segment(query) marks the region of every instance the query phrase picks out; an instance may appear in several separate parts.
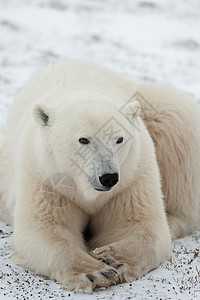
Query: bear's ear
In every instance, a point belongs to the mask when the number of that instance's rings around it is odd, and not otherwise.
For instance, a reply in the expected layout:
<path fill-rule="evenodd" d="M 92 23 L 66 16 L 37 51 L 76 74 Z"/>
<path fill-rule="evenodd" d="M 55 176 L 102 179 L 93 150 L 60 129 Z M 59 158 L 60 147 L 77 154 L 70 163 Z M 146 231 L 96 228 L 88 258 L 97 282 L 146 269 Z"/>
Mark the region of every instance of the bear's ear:
<path fill-rule="evenodd" d="M 139 100 L 134 100 L 129 103 L 128 104 L 126 107 L 126 114 L 128 118 L 130 121 L 136 118 L 140 115 L 141 108 L 141 104 Z"/>
<path fill-rule="evenodd" d="M 52 123 L 53 118 L 53 114 L 50 110 L 50 109 L 45 106 L 41 105 L 35 105 L 33 109 L 33 116 L 36 122 L 41 126 L 46 127 L 51 125 Z"/>

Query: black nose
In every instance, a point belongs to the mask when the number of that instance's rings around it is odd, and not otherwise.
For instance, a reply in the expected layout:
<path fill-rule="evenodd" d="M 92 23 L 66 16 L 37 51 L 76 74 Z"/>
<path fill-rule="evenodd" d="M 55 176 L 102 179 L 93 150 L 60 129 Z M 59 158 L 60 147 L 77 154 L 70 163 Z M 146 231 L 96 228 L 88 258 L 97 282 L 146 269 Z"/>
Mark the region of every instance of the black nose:
<path fill-rule="evenodd" d="M 107 188 L 110 188 L 117 184 L 118 180 L 118 174 L 116 173 L 112 174 L 106 174 L 100 177 L 99 178 L 100 182 L 102 185 L 103 186 Z"/>

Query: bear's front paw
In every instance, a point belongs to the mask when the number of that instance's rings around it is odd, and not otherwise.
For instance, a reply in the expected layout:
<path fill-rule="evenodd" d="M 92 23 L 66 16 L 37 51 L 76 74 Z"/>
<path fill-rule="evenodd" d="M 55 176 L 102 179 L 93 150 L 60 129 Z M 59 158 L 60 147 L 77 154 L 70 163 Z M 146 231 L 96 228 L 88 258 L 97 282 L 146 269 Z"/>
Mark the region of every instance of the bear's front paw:
<path fill-rule="evenodd" d="M 67 274 L 67 279 L 65 283 L 63 282 L 66 280 L 62 280 L 63 283 L 62 286 L 68 288 L 66 289 L 72 290 L 76 292 L 90 292 L 105 288 L 111 285 L 113 285 L 119 282 L 120 281 L 118 271 L 111 267 L 112 266 L 108 266 L 105 264 L 101 264 L 105 266 L 103 267 L 97 271 L 93 269 L 89 270 L 89 269 L 84 273 L 70 272 L 70 274 Z"/>
<path fill-rule="evenodd" d="M 126 274 L 129 269 L 129 268 L 128 264 L 124 262 L 119 258 L 116 256 L 111 246 L 105 246 L 103 247 L 97 248 L 94 250 L 90 252 L 93 257 L 99 260 L 116 269 L 119 275 L 119 282 L 125 282 L 129 280 L 130 279 L 126 278 Z"/>

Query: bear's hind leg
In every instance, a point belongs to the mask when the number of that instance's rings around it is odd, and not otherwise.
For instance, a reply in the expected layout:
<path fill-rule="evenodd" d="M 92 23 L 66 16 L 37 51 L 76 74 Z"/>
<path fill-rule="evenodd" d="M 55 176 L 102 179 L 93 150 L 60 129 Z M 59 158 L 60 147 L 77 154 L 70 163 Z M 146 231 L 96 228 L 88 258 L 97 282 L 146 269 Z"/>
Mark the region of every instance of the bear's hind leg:
<path fill-rule="evenodd" d="M 142 103 L 144 107 L 143 119 L 154 142 L 156 150 L 157 159 L 161 175 L 162 187 L 165 203 L 165 207 L 168 217 L 168 221 L 172 238 L 179 238 L 190 234 L 196 231 L 200 225 L 200 133 L 200 113 L 199 108 L 196 103 L 192 100 L 188 94 L 168 85 L 156 84 L 146 84 L 141 86 L 140 92 L 146 101 Z"/>

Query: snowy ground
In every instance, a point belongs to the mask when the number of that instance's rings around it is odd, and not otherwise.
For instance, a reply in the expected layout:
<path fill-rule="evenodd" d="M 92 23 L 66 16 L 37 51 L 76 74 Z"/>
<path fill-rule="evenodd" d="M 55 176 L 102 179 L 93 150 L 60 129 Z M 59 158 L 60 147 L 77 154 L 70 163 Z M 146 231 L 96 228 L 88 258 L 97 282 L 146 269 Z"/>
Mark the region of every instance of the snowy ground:
<path fill-rule="evenodd" d="M 49 1 L 41 0 L 0 0 L 0 129 L 5 128 L 8 109 L 17 90 L 21 87 L 31 74 L 49 62 L 56 62 L 72 58 L 82 58 L 105 65 L 133 77 L 137 80 L 153 80 L 169 82 L 193 94 L 195 99 L 200 103 L 200 0 L 168 0 L 164 1 L 154 0 L 138 0 L 134 1 L 106 0 L 97 1 L 87 0 L 83 1 L 79 0 L 68 1 L 60 0 Z M 175 256 L 172 261 L 166 263 L 137 281 L 130 284 L 124 284 L 90 295 L 78 295 L 62 289 L 56 283 L 35 275 L 13 264 L 9 258 L 12 253 L 10 239 L 12 229 L 1 221 L 0 226 L 0 299 L 14 298 L 19 299 L 60 299 L 64 298 L 75 299 L 189 299 L 200 298 L 200 231 L 192 236 L 173 242 Z"/>

